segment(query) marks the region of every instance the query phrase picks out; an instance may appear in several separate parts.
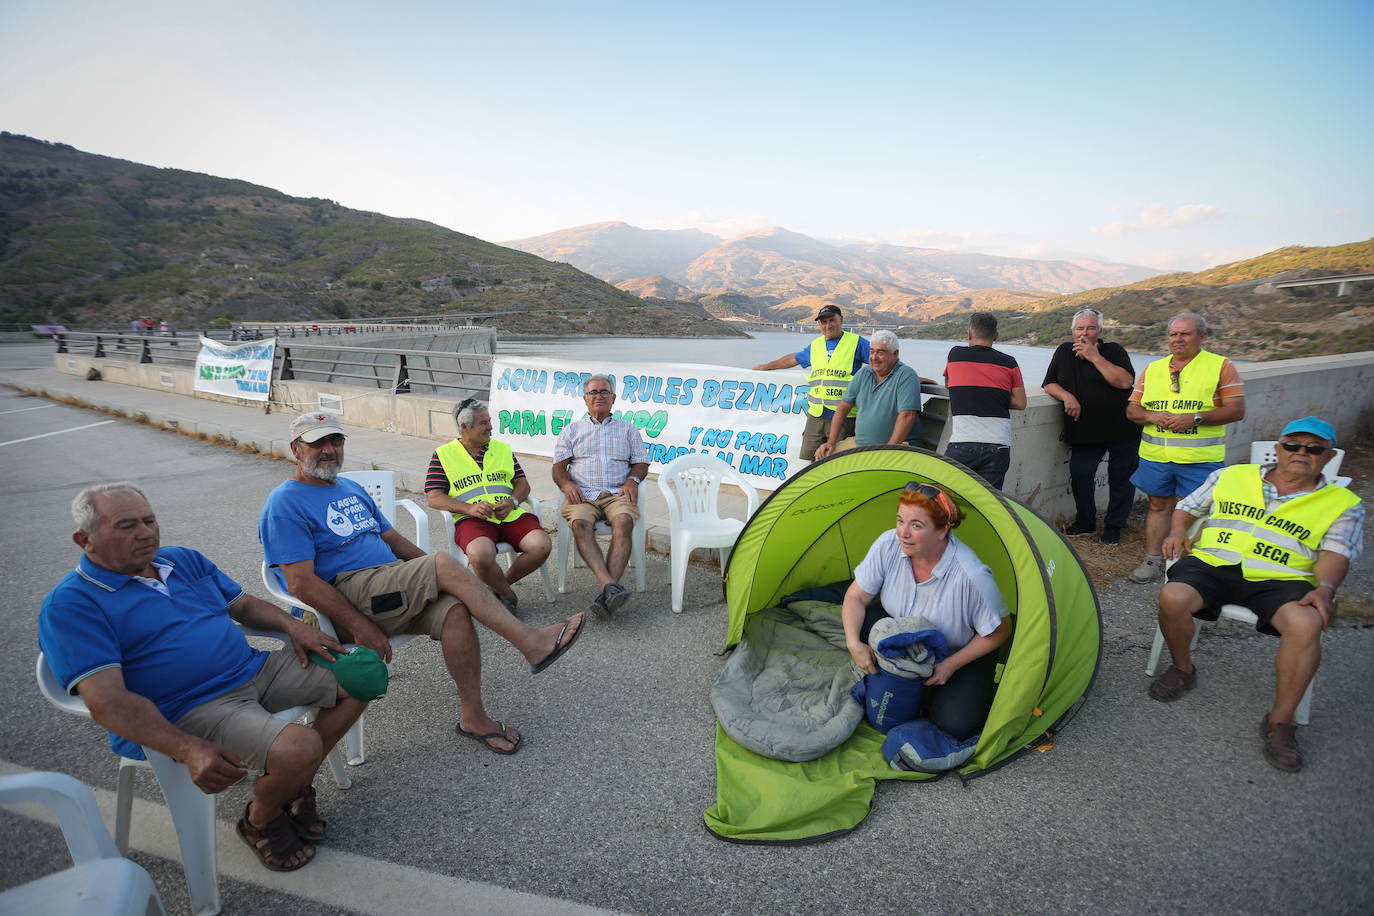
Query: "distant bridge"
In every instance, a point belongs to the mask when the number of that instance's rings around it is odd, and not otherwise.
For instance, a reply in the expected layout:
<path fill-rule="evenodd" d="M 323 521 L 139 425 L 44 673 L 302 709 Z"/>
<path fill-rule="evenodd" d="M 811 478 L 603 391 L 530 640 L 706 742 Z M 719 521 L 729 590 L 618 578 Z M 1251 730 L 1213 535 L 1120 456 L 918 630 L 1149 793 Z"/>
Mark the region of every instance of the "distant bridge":
<path fill-rule="evenodd" d="M 1328 285 L 1337 285 L 1336 296 L 1347 296 L 1353 294 L 1358 284 L 1374 282 L 1374 272 L 1327 277 L 1311 278 L 1290 280 L 1261 284 L 1257 288 L 1257 292 L 1272 292 L 1277 290 Z"/>

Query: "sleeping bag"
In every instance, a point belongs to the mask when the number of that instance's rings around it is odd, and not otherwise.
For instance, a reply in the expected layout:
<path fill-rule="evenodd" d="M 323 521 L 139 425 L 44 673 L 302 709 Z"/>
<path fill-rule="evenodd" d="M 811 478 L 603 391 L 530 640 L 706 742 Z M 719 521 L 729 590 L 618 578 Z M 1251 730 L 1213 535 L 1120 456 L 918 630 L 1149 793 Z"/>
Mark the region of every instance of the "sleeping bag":
<path fill-rule="evenodd" d="M 885 618 L 876 622 L 870 630 L 869 643 L 877 655 L 879 672 L 865 675 L 851 690 L 851 696 L 863 706 L 866 719 L 873 728 L 886 734 L 895 726 L 915 719 L 919 714 L 924 691 L 924 679 L 930 676 L 936 663 L 948 656 L 946 637 L 923 616 L 901 618 Z"/>

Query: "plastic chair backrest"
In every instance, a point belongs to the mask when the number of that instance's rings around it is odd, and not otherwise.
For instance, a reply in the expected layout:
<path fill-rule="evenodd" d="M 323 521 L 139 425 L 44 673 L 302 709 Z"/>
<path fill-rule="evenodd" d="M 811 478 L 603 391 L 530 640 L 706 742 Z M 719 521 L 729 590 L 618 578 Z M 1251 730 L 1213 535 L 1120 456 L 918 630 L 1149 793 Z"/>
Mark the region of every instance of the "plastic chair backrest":
<path fill-rule="evenodd" d="M 44 655 L 40 652 L 37 659 L 36 674 L 38 685 L 45 698 L 55 706 L 66 712 L 90 718 L 90 713 L 82 699 L 67 692 L 58 681 Z"/>
<path fill-rule="evenodd" d="M 347 478 L 362 486 L 369 496 L 389 522 L 395 525 L 395 492 L 394 471 L 345 471 L 338 476 Z"/>
<path fill-rule="evenodd" d="M 1277 440 L 1259 440 L 1252 443 L 1250 458 L 1250 464 L 1271 464 L 1277 461 Z M 1323 473 L 1329 480 L 1333 480 L 1338 476 L 1340 467 L 1345 453 L 1344 449 L 1336 448 L 1334 452 L 1334 456 L 1323 469 Z"/>
<path fill-rule="evenodd" d="M 720 519 L 718 507 L 720 485 L 724 479 L 741 488 L 748 501 L 748 515 L 752 515 L 758 504 L 757 491 L 750 482 L 726 462 L 704 453 L 689 453 L 678 457 L 668 464 L 660 474 L 660 481 L 673 485 L 683 525 L 690 527 L 695 519 Z"/>

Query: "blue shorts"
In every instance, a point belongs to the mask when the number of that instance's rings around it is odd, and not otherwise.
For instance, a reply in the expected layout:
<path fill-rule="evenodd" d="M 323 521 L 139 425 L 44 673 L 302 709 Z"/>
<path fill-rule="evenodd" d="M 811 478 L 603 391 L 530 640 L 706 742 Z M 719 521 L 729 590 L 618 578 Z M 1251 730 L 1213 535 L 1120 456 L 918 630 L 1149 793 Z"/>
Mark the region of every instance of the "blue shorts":
<path fill-rule="evenodd" d="M 1130 482 L 1147 495 L 1157 497 L 1186 496 L 1201 486 L 1212 472 L 1223 467 L 1225 462 L 1181 463 L 1151 461 L 1141 458 Z"/>

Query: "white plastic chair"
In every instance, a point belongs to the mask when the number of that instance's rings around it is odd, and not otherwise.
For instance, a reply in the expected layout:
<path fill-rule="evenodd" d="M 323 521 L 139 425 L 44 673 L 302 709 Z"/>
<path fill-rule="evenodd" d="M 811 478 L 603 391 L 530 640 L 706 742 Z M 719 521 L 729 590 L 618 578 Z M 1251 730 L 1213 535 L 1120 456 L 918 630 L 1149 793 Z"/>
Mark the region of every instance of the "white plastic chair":
<path fill-rule="evenodd" d="M 464 566 L 470 568 L 470 564 L 464 551 L 460 549 L 454 540 L 455 523 L 452 513 L 445 510 L 436 510 L 439 514 L 444 525 L 446 542 L 449 550 Z M 552 603 L 556 600 L 548 560 L 539 569 L 542 579 L 547 600 Z M 521 506 L 542 522 L 542 503 L 532 495 Z M 498 559 L 504 555 L 510 562 L 518 552 L 510 544 L 502 543 L 497 545 Z"/>
<path fill-rule="evenodd" d="M 1251 448 L 1250 463 L 1262 465 L 1275 462 L 1277 445 L 1275 440 L 1253 442 Z M 1257 625 L 1258 617 L 1242 605 L 1228 604 L 1221 608 L 1219 618 L 1231 620 L 1253 627 Z M 1337 475 L 1345 451 L 1336 448 L 1335 455 L 1327 464 L 1323 470 L 1324 475 L 1338 486 L 1347 487 L 1352 478 Z M 1157 627 L 1146 669 L 1147 676 L 1155 676 L 1165 642 L 1162 630 Z M 1315 675 L 1309 683 L 1296 711 L 1295 718 L 1299 725 L 1309 725 L 1311 703 L 1315 681 Z M 1207 517 L 1203 517 L 1193 523 L 1188 530 L 1188 541 L 1195 541 Z M 1196 647 L 1203 621 L 1195 619 L 1190 651 Z"/>
<path fill-rule="evenodd" d="M 646 588 L 646 562 L 645 489 L 641 484 L 638 503 L 640 513 L 632 528 L 629 563 L 635 572 L 635 592 L 644 592 Z M 582 559 L 574 547 L 573 531 L 561 512 L 562 500 L 556 515 L 557 530 L 555 548 L 558 565 L 558 591 L 561 595 L 567 592 L 567 577 L 570 563 L 578 563 Z M 600 521 L 594 527 L 594 535 L 599 538 L 610 538 L 612 530 L 608 522 Z"/>
<path fill-rule="evenodd" d="M 672 610 L 682 612 L 686 573 L 692 550 L 696 548 L 719 548 L 721 574 L 726 568 L 730 553 L 746 521 L 758 509 L 759 499 L 756 488 L 742 475 L 727 463 L 706 453 L 689 453 L 678 456 L 659 473 L 658 484 L 669 509 L 671 541 Z M 746 520 L 720 516 L 718 508 L 721 481 L 727 481 L 742 489 L 747 501 Z"/>
<path fill-rule="evenodd" d="M 259 570 L 265 588 L 272 599 L 294 610 L 308 611 L 313 615 L 321 632 L 337 639 L 337 632 L 331 620 L 326 616 L 289 593 L 284 577 L 279 568 L 269 566 L 264 559 Z M 344 736 L 345 758 L 348 765 L 359 766 L 366 762 L 365 746 L 364 713 Z M 388 638 L 394 650 L 404 645 L 414 637 L 410 634 L 398 634 Z M 356 644 L 344 643 L 345 648 L 352 649 Z"/>
<path fill-rule="evenodd" d="M 32 772 L 0 777 L 0 804 L 40 803 L 55 812 L 73 862 L 72 867 L 0 893 L 0 914 L 12 914 L 65 916 L 76 913 L 86 916 L 165 916 L 165 911 L 153 881 L 143 868 L 120 855 L 104 825 L 91 790 L 73 777 L 56 772 Z"/>
<path fill-rule="evenodd" d="M 409 514 L 414 522 L 416 531 L 414 542 L 425 553 L 429 553 L 429 520 L 425 511 L 411 499 L 396 499 L 395 476 L 393 471 L 346 471 L 338 474 L 361 485 L 388 521 L 395 525 L 397 510 L 403 510 Z"/>

